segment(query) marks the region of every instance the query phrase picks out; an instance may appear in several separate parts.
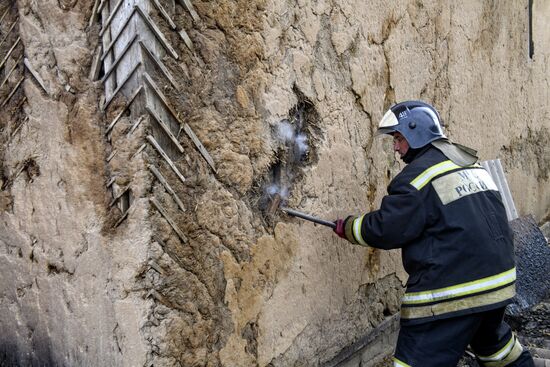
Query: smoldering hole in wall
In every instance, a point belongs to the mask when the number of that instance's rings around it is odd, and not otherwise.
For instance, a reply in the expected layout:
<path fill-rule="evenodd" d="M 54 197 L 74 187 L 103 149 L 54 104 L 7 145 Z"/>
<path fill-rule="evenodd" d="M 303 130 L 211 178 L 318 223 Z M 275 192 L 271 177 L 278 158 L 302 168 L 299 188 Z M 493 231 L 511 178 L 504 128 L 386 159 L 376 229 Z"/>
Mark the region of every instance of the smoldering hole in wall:
<path fill-rule="evenodd" d="M 279 216 L 278 207 L 287 203 L 299 190 L 300 183 L 303 179 L 304 175 L 308 168 L 315 164 L 318 160 L 317 148 L 322 138 L 322 130 L 319 125 L 320 117 L 313 104 L 305 95 L 294 86 L 294 91 L 297 97 L 297 103 L 290 110 L 287 118 L 282 119 L 271 127 L 271 137 L 273 142 L 274 160 L 267 172 L 255 186 L 255 193 L 258 198 L 258 208 L 262 213 L 267 225 L 275 223 Z"/>

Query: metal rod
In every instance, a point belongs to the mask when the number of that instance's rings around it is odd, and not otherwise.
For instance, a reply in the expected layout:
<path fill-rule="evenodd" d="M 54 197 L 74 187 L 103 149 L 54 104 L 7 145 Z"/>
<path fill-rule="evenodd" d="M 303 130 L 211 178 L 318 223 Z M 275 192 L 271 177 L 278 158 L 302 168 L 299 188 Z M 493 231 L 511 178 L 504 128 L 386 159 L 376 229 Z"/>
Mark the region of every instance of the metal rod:
<path fill-rule="evenodd" d="M 316 223 L 333 228 L 336 228 L 336 224 L 333 222 L 328 221 L 312 216 L 308 214 L 284 207 L 281 207 L 282 212 L 283 211 L 289 215 L 300 218 Z"/>

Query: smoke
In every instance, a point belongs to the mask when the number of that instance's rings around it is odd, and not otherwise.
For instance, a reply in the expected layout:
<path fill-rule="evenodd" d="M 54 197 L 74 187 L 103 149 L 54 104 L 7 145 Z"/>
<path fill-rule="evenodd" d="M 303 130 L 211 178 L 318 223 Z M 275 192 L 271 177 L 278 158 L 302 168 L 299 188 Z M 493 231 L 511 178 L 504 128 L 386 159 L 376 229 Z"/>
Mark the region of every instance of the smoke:
<path fill-rule="evenodd" d="M 295 137 L 295 130 L 288 120 L 285 119 L 278 123 L 276 129 L 277 129 L 276 134 L 279 141 L 286 144 L 293 141 Z"/>
<path fill-rule="evenodd" d="M 277 194 L 278 194 L 284 199 L 288 199 L 289 194 L 289 190 L 288 187 L 275 184 L 270 184 L 266 189 L 266 193 L 270 196 L 268 197 L 273 197 Z"/>
<path fill-rule="evenodd" d="M 309 149 L 307 137 L 303 132 L 299 131 L 302 126 L 302 118 L 301 114 L 297 114 L 296 122 L 295 126 L 287 119 L 280 121 L 276 126 L 276 140 L 285 146 L 288 151 L 292 153 L 290 157 L 292 162 L 296 163 L 304 159 L 307 154 Z"/>
<path fill-rule="evenodd" d="M 297 175 L 300 171 L 300 167 L 304 162 L 310 149 L 308 143 L 308 136 L 304 130 L 305 121 L 304 117 L 305 105 L 299 105 L 292 113 L 288 119 L 284 119 L 275 124 L 272 128 L 272 136 L 275 143 L 276 162 L 271 167 L 271 176 L 264 187 L 264 193 L 261 200 L 265 209 L 278 194 L 283 203 L 289 199 L 294 182 Z"/>

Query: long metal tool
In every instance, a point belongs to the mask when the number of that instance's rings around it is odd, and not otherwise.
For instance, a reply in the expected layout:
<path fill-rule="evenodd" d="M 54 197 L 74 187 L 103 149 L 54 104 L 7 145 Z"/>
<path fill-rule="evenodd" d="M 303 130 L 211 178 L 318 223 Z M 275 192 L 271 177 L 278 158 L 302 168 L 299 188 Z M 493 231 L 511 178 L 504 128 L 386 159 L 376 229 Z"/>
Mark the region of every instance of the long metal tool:
<path fill-rule="evenodd" d="M 298 211 L 285 207 L 281 207 L 280 209 L 289 215 L 307 220 L 316 223 L 333 228 L 333 229 L 336 228 L 336 224 L 333 222 L 327 221 L 310 215 L 302 212 Z"/>

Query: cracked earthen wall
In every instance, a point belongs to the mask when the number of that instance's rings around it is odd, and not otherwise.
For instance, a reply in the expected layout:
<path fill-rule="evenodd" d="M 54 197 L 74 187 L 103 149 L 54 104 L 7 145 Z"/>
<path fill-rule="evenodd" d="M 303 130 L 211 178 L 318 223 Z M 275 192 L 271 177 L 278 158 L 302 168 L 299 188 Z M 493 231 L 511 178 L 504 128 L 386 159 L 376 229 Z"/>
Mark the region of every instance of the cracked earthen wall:
<path fill-rule="evenodd" d="M 79 0 L 1 1 L 0 14 L 8 10 L 1 24 L 0 57 L 9 56 L 1 69 L 1 128 L 2 186 L 0 224 L 0 359 L 4 364 L 67 365 L 295 366 L 324 364 L 397 311 L 405 277 L 398 253 L 350 246 L 333 236 L 329 229 L 265 212 L 265 190 L 283 177 L 289 188 L 288 205 L 330 219 L 377 208 L 391 178 L 403 167 L 391 152 L 391 141 L 372 137 L 378 121 L 392 102 L 415 98 L 431 101 L 440 111 L 451 139 L 479 149 L 481 159 L 501 158 L 520 215 L 531 213 L 541 221 L 549 216 L 549 33 L 544 24 L 550 9 L 543 1 L 533 0 L 533 59 L 528 58 L 528 2 L 365 1 L 158 1 L 176 25 L 175 32 L 155 4 L 144 8 L 179 56 L 159 51 L 159 55 L 178 88 L 145 67 L 168 100 L 180 124 L 188 124 L 211 155 L 217 169 L 212 170 L 185 133 L 176 137 L 186 152 L 179 155 L 166 137 L 165 147 L 186 181 L 182 182 L 146 140 L 146 135 L 163 136 L 149 116 L 130 135 L 126 134 L 142 116 L 137 102 L 106 135 L 111 123 L 127 104 L 132 91 L 123 91 L 101 110 L 114 87 L 96 80 L 90 72 L 109 12 L 95 14 L 95 3 Z M 283 120 L 295 125 L 302 115 L 301 128 L 309 147 L 308 154 L 291 166 L 276 132 Z M 154 164 L 184 204 L 184 212 L 149 170 Z M 151 197 L 163 207 L 172 224 L 151 203 Z M 184 29 L 193 45 L 190 48 L 179 34 Z M 106 1 L 111 11 L 119 1 Z"/>

